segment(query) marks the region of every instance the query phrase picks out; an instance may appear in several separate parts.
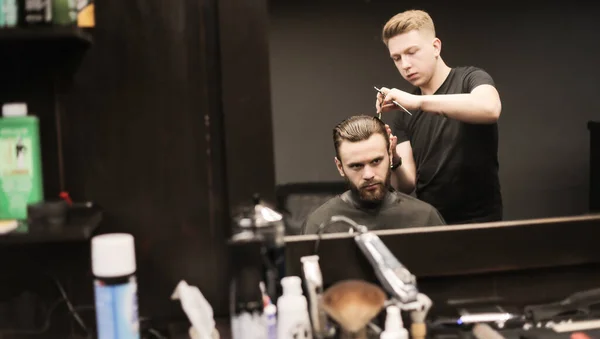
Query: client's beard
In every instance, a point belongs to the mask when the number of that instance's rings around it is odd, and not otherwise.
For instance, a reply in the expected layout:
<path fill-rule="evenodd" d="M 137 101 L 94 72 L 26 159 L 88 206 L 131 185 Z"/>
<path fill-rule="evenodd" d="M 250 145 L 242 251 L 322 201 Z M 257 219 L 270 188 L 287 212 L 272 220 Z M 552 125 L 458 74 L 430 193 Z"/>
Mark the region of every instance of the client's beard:
<path fill-rule="evenodd" d="M 391 170 L 388 169 L 386 176 L 383 182 L 378 182 L 374 181 L 366 183 L 362 186 L 358 187 L 345 177 L 350 189 L 354 196 L 358 198 L 359 202 L 366 207 L 374 207 L 380 204 L 384 199 L 390 187 L 391 177 Z M 377 189 L 373 191 L 366 190 L 365 187 L 374 183 L 378 184 Z"/>

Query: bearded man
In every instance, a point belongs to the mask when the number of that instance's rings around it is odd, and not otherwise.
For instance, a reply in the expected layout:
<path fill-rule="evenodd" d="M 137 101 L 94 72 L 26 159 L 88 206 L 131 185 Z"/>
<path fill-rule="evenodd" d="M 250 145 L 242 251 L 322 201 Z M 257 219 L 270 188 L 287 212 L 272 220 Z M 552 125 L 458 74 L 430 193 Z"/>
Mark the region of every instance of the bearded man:
<path fill-rule="evenodd" d="M 304 234 L 347 232 L 349 228 L 345 223 L 329 223 L 332 216 L 343 215 L 372 230 L 445 225 L 443 218 L 433 206 L 414 197 L 394 190 L 390 182 L 391 174 L 402 163 L 392 163 L 391 137 L 385 124 L 376 117 L 364 115 L 350 117 L 337 125 L 333 131 L 336 167 L 349 186 L 349 190 L 327 201 L 308 216 L 303 229 Z"/>

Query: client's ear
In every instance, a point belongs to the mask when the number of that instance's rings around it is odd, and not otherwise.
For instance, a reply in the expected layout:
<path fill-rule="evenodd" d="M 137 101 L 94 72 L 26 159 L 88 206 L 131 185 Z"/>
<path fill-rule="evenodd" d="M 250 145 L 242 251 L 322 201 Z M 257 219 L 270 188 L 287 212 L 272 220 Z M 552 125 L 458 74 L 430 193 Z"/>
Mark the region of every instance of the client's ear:
<path fill-rule="evenodd" d="M 337 157 L 335 157 L 334 160 L 339 173 L 342 177 L 345 177 L 345 174 L 343 170 L 343 166 L 340 160 L 339 161 Z"/>

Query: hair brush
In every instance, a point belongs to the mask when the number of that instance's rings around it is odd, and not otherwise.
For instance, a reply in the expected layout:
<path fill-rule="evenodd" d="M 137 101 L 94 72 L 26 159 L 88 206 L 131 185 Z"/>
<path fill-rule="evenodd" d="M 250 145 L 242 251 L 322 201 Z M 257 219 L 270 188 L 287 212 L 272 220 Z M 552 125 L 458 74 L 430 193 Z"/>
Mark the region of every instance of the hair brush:
<path fill-rule="evenodd" d="M 323 295 L 323 307 L 326 313 L 341 326 L 344 331 L 349 333 L 356 338 L 366 338 L 366 326 L 373 318 L 377 316 L 384 306 L 387 298 L 383 290 L 378 286 L 374 284 L 359 280 L 345 280 L 337 283 L 328 288 Z"/>

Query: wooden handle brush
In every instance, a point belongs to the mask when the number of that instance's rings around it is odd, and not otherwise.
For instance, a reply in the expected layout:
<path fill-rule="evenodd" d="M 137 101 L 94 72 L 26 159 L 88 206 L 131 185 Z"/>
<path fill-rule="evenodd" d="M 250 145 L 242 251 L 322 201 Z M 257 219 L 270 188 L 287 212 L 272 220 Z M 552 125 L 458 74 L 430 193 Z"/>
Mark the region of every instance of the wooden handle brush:
<path fill-rule="evenodd" d="M 386 299 L 386 295 L 382 289 L 378 286 L 361 280 L 346 280 L 335 284 L 326 290 L 323 295 L 323 307 L 326 313 L 341 326 L 347 337 L 354 338 L 366 339 L 366 325 L 383 309 Z"/>
<path fill-rule="evenodd" d="M 427 329 L 425 320 L 430 309 L 432 305 L 431 299 L 422 293 L 417 294 L 417 299 L 421 306 L 421 309 L 411 311 L 410 315 L 412 322 L 410 331 L 412 339 L 426 339 Z"/>

